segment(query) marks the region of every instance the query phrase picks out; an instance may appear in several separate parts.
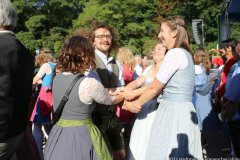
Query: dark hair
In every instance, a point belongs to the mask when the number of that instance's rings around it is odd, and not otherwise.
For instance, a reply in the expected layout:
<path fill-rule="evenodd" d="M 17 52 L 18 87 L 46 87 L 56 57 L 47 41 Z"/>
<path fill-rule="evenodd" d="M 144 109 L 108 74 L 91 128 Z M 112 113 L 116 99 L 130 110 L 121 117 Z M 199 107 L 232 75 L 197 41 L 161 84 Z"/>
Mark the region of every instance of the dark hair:
<path fill-rule="evenodd" d="M 240 47 L 238 47 L 238 44 L 240 44 L 240 40 L 236 40 L 235 47 L 235 51 L 236 49 L 237 54 L 240 54 Z"/>
<path fill-rule="evenodd" d="M 93 69 L 96 67 L 94 50 L 93 49 L 91 44 L 88 39 L 82 36 L 76 35 L 75 35 L 71 37 L 64 43 L 62 50 L 61 50 L 59 55 L 57 58 L 57 68 L 59 71 L 66 72 L 70 72 L 75 74 L 78 73 L 84 74 L 84 72 L 88 69 Z"/>
<path fill-rule="evenodd" d="M 221 42 L 222 44 L 221 45 L 223 49 L 224 47 L 224 51 L 225 50 L 230 47 L 231 47 L 232 51 L 232 55 L 233 54 L 235 59 L 238 61 L 240 58 L 240 57 L 236 50 L 237 44 L 240 43 L 240 42 L 235 39 L 231 38 L 228 39 Z M 223 55 L 222 58 L 224 58 Z"/>
<path fill-rule="evenodd" d="M 232 38 L 228 38 L 230 39 L 227 39 L 221 42 L 221 47 L 225 49 L 229 47 L 231 47 L 235 48 L 235 42 L 236 40 Z"/>
<path fill-rule="evenodd" d="M 101 28 L 102 28 L 106 29 L 110 31 L 112 37 L 112 41 L 110 51 L 113 50 L 115 50 L 117 47 L 116 36 L 114 32 L 113 28 L 112 28 L 108 25 L 97 22 L 94 22 L 93 25 L 93 29 L 91 33 L 89 38 L 92 44 L 94 43 L 95 39 L 95 31 Z"/>
<path fill-rule="evenodd" d="M 240 40 L 236 40 L 236 45 L 240 43 Z"/>

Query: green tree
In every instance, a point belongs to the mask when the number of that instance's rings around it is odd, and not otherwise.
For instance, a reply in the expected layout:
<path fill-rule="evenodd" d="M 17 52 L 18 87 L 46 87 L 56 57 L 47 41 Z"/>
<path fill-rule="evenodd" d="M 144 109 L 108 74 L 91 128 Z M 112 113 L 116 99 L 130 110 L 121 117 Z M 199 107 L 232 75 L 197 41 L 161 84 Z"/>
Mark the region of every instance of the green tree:
<path fill-rule="evenodd" d="M 34 35 L 30 32 L 25 32 L 21 31 L 16 34 L 16 35 L 18 39 L 20 39 L 23 44 L 34 54 L 35 52 L 34 53 L 35 49 L 36 49 L 39 47 L 37 46 L 42 46 L 42 40 L 40 39 L 34 39 Z"/>
<path fill-rule="evenodd" d="M 204 35 L 206 43 L 210 42 L 215 41 L 218 39 L 217 17 L 221 10 L 221 7 L 222 1 L 216 0 L 210 0 L 212 1 L 206 0 L 191 0 L 193 1 L 185 0 L 173 0 L 166 0 L 175 4 L 175 6 L 170 14 L 171 15 L 182 15 L 183 17 L 189 25 L 190 32 L 192 32 L 191 23 L 193 19 L 202 19 L 205 25 L 204 26 Z M 193 38 L 192 41 L 194 43 Z"/>
<path fill-rule="evenodd" d="M 69 34 L 69 29 L 72 28 L 72 20 L 75 19 L 84 7 L 83 1 L 77 0 L 14 0 L 12 5 L 16 8 L 18 15 L 18 25 L 15 31 L 16 31 L 17 35 L 22 42 L 32 51 L 36 49 L 44 46 L 49 48 L 55 52 L 58 52 L 61 47 L 64 37 Z"/>
<path fill-rule="evenodd" d="M 195 44 L 195 43 L 192 37 L 192 28 L 191 24 L 193 19 L 202 19 L 204 23 L 204 35 L 206 46 L 209 42 L 213 42 L 217 41 L 218 37 L 217 19 L 217 15 L 221 12 L 221 9 L 222 1 L 216 0 L 190 0 L 192 1 L 186 0 L 159 0 L 157 3 L 158 8 L 157 13 L 158 11 L 158 21 L 160 21 L 165 17 L 175 15 L 180 15 L 184 18 L 188 25 L 188 30 L 190 34 L 190 39 L 191 43 Z M 202 34 L 201 29 L 200 30 L 200 34 Z"/>
<path fill-rule="evenodd" d="M 231 27 L 230 37 L 236 39 L 240 40 L 240 22 L 234 21 L 230 21 L 230 29 Z"/>
<path fill-rule="evenodd" d="M 151 0 L 134 0 L 136 1 L 129 0 L 125 0 L 121 1 L 117 0 L 105 1 L 97 0 L 93 0 L 86 3 L 84 10 L 83 8 L 83 13 L 80 14 L 77 19 L 73 21 L 73 28 L 84 27 L 91 27 L 90 21 L 95 20 L 107 24 L 115 28 L 116 33 L 119 41 L 119 45 L 128 47 L 133 50 L 137 54 L 145 54 L 145 51 L 148 51 L 151 46 L 145 44 L 150 39 L 156 39 L 157 25 L 158 25 L 155 20 L 157 15 L 156 9 L 156 2 Z"/>
<path fill-rule="evenodd" d="M 20 40 L 32 51 L 43 46 L 48 47 L 55 52 L 58 52 L 65 37 L 74 31 L 79 28 L 91 28 L 91 22 L 95 20 L 109 25 L 115 28 L 118 40 L 120 46 L 126 46 L 133 50 L 135 54 L 146 54 L 153 48 L 157 39 L 157 35 L 159 31 L 160 24 L 162 19 L 170 15 L 181 15 L 187 22 L 190 35 L 192 34 L 191 23 L 193 19 L 203 19 L 205 26 L 205 40 L 206 46 L 214 46 L 217 39 L 217 15 L 222 11 L 220 10 L 222 1 L 216 0 L 191 0 L 193 1 L 185 0 L 121 0 L 123 1 L 115 0 L 13 0 L 13 5 L 16 9 L 18 14 L 18 24 L 15 31 Z M 236 26 L 232 33 L 238 35 L 236 30 L 237 25 L 233 25 Z M 193 38 L 191 41 L 194 44 Z"/>

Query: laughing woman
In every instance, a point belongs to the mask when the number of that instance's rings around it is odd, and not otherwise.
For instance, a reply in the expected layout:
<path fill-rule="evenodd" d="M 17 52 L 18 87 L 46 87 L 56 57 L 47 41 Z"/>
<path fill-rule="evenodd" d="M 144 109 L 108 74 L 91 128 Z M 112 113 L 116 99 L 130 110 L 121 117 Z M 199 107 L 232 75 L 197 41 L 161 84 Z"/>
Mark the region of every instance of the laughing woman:
<path fill-rule="evenodd" d="M 162 96 L 158 98 L 159 100 L 159 105 L 153 122 L 148 144 L 147 145 L 146 160 L 154 160 L 174 158 L 193 158 L 202 159 L 202 151 L 200 139 L 200 131 L 198 125 L 196 112 L 192 103 L 192 97 L 194 86 L 194 75 L 195 75 L 193 59 L 190 53 L 188 37 L 184 20 L 178 16 L 176 16 L 167 18 L 162 21 L 160 32 L 158 38 L 162 40 L 162 45 L 168 49 L 160 68 L 155 78 L 145 91 L 136 101 L 130 102 L 126 102 L 124 108 L 136 113 L 140 111 L 143 105 L 148 101 L 163 92 Z"/>

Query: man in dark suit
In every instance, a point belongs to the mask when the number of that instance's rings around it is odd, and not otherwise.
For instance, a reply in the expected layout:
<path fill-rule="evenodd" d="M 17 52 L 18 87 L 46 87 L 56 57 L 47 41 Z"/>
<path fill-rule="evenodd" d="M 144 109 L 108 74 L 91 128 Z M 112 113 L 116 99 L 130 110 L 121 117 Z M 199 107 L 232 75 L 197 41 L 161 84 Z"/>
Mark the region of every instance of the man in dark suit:
<path fill-rule="evenodd" d="M 15 36 L 15 35 L 11 30 L 15 27 L 16 21 L 16 13 L 11 4 L 10 0 L 1 0 L 0 3 L 0 160 L 17 160 L 16 151 L 21 143 L 23 139 L 27 124 L 28 120 L 28 107 L 30 96 L 32 84 L 34 65 L 33 58 L 31 55 L 22 44 Z"/>

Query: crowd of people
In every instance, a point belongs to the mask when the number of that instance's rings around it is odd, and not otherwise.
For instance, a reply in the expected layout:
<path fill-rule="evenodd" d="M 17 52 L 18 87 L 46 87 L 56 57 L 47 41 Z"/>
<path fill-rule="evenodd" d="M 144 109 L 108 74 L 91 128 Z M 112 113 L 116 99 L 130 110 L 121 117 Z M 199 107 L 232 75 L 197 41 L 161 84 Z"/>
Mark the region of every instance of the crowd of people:
<path fill-rule="evenodd" d="M 190 49 L 189 38 L 184 20 L 179 16 L 168 17 L 162 20 L 156 44 L 152 51 L 142 59 L 142 55 L 136 55 L 127 47 L 117 47 L 116 37 L 112 28 L 106 24 L 98 23 L 94 24 L 89 34 L 75 34 L 67 38 L 56 58 L 52 58 L 50 49 L 42 48 L 37 56 L 33 57 L 16 37 L 13 31 L 16 24 L 16 13 L 9 0 L 1 0 L 0 5 L 0 50 L 1 54 L 0 67 L 0 160 L 7 160 L 86 160 L 90 159 L 99 160 L 159 160 L 175 158 L 203 159 L 203 148 L 208 145 L 205 133 L 214 119 L 227 126 L 231 143 L 231 156 L 240 158 L 240 111 L 239 107 L 240 99 L 240 41 L 229 39 L 222 42 L 221 57 L 224 63 L 218 70 L 218 74 L 214 77 L 210 76 L 212 64 L 207 50 L 203 48 L 198 48 L 192 53 Z M 34 96 L 34 105 L 29 105 L 31 95 L 36 89 L 40 90 Z M 213 110 L 215 116 L 208 118 Z M 116 50 L 116 60 L 112 53 Z M 36 69 L 34 74 L 34 61 Z"/>

